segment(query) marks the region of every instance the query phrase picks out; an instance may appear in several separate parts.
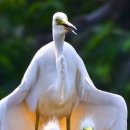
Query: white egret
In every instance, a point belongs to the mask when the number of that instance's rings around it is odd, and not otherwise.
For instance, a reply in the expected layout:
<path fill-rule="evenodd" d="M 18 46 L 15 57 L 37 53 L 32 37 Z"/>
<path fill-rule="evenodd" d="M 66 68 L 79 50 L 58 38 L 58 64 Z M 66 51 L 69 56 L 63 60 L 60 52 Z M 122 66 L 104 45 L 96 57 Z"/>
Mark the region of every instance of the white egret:
<path fill-rule="evenodd" d="M 87 117 L 91 117 L 94 121 L 96 130 L 127 130 L 127 109 L 126 104 L 124 100 L 121 96 L 105 92 L 97 89 L 92 82 L 89 76 L 84 64 L 82 60 L 73 47 L 68 43 L 64 41 L 66 32 L 71 32 L 75 33 L 76 27 L 69 22 L 67 17 L 64 13 L 58 12 L 53 17 L 52 27 L 53 33 L 53 41 L 48 44 L 44 46 L 37 52 L 26 71 L 24 75 L 20 85 L 9 95 L 0 101 L 0 130 L 32 130 L 36 129 L 40 130 L 42 125 L 47 121 L 49 117 L 57 117 L 59 121 L 66 116 L 67 120 L 67 129 L 70 129 L 70 115 L 71 117 L 71 126 L 72 130 L 80 130 L 80 121 L 84 118 L 84 114 Z M 35 112 L 37 113 L 36 120 L 36 128 L 35 125 Z M 40 114 L 40 119 L 38 118 Z"/>

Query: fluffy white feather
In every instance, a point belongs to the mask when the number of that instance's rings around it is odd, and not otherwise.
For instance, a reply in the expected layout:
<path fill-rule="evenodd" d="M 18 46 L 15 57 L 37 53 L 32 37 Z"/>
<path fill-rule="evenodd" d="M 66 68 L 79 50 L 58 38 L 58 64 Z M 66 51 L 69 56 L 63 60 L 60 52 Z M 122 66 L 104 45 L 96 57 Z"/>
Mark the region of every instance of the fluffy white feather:
<path fill-rule="evenodd" d="M 51 120 L 46 124 L 44 125 L 43 130 L 60 130 L 59 124 L 57 120 L 53 119 L 55 120 Z"/>
<path fill-rule="evenodd" d="M 80 126 L 80 130 L 95 130 L 95 126 L 94 121 L 90 118 L 86 118 L 88 117 L 84 118 L 85 119 L 81 120 Z"/>

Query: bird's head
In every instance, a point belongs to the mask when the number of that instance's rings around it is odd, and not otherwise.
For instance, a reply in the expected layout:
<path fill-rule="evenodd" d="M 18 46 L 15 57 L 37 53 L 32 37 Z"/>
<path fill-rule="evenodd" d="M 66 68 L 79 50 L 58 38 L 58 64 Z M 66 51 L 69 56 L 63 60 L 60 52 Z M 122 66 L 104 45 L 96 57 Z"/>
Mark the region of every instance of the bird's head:
<path fill-rule="evenodd" d="M 61 12 L 58 12 L 54 14 L 53 17 L 53 24 L 52 22 L 53 26 L 53 31 L 57 33 L 65 34 L 67 32 L 71 32 L 75 34 L 77 33 L 75 31 L 77 30 L 75 26 L 69 22 L 67 17 L 66 14 L 65 14 Z"/>
<path fill-rule="evenodd" d="M 81 121 L 80 128 L 80 130 L 95 130 L 94 127 L 95 129 L 94 121 L 90 118 L 85 118 L 85 119 Z"/>

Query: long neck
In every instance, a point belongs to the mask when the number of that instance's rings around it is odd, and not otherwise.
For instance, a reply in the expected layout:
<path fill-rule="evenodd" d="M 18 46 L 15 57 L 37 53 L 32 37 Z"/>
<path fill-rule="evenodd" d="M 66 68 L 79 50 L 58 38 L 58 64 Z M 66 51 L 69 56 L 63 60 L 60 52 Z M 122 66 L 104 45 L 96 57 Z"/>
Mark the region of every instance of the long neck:
<path fill-rule="evenodd" d="M 63 53 L 63 48 L 65 36 L 65 34 L 61 34 L 54 32 L 53 33 L 53 39 L 55 46 L 55 51 L 57 59 L 60 55 L 64 54 Z"/>
<path fill-rule="evenodd" d="M 64 85 L 66 81 L 65 80 L 66 75 L 65 74 L 66 64 L 64 63 L 65 61 L 63 54 L 63 48 L 65 36 L 65 34 L 60 34 L 56 32 L 53 31 L 53 39 L 55 48 L 56 62 L 57 78 L 57 90 L 60 95 L 60 96 L 61 103 L 64 99 L 65 94 L 64 93 L 64 86 L 66 85 Z"/>

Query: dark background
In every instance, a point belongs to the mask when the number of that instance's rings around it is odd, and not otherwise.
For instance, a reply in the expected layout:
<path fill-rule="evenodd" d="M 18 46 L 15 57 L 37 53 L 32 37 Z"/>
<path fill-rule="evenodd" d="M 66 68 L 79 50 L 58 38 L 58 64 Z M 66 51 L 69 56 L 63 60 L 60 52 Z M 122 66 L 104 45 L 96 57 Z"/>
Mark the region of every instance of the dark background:
<path fill-rule="evenodd" d="M 0 0 L 0 99 L 4 97 L 14 90 L 20 83 L 23 75 L 31 60 L 33 56 L 39 48 L 52 40 L 51 28 L 52 16 L 55 12 L 60 11 L 64 12 L 68 15 L 69 19 L 78 29 L 78 34 L 76 37 L 72 34 L 67 34 L 66 41 L 70 42 L 84 61 L 89 74 L 95 85 L 100 89 L 110 92 L 122 95 L 125 99 L 128 106 L 128 111 L 130 108 L 130 1 L 126 0 L 72 0 L 6 0 Z M 130 119 L 128 119 L 128 125 L 130 125 Z"/>

